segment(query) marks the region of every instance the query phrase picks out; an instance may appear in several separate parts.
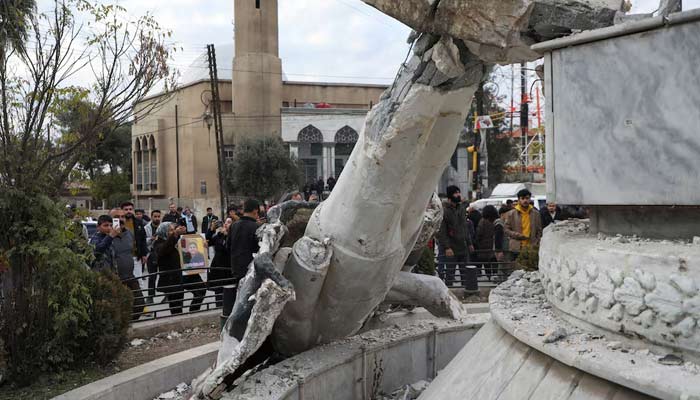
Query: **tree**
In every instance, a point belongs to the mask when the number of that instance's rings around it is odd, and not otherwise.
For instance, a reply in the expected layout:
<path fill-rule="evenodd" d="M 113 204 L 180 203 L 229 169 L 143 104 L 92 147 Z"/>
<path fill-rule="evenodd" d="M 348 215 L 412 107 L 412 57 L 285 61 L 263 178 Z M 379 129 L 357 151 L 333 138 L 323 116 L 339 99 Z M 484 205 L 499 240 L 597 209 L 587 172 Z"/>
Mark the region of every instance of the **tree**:
<path fill-rule="evenodd" d="M 488 170 L 489 186 L 494 187 L 499 183 L 503 183 L 505 176 L 505 167 L 510 163 L 517 160 L 517 149 L 512 139 L 508 135 L 506 131 L 506 118 L 507 114 L 505 108 L 501 105 L 503 98 L 498 96 L 493 85 L 486 82 L 484 86 L 484 114 L 491 115 L 494 126 L 495 127 L 486 131 L 486 143 L 488 154 Z M 470 132 L 474 131 L 474 127 L 473 118 L 467 118 L 467 124 Z M 476 101 L 473 100 L 469 115 L 473 116 L 476 111 Z M 489 79 L 489 81 L 493 80 L 493 75 Z M 470 133 L 469 137 L 473 137 L 473 133 Z"/>
<path fill-rule="evenodd" d="M 36 0 L 3 0 L 0 4 L 0 54 L 3 54 L 10 50 L 21 51 L 25 48 L 25 44 L 28 38 L 30 18 L 36 9 Z"/>
<path fill-rule="evenodd" d="M 131 123 L 119 125 L 114 121 L 112 124 L 107 124 L 105 129 L 97 134 L 97 140 L 86 142 L 79 152 L 81 156 L 77 166 L 86 174 L 88 179 L 93 180 L 106 173 L 113 175 L 124 173 L 130 176 L 131 170 Z M 60 133 L 61 137 L 68 137 L 75 136 L 80 131 L 80 127 L 87 123 L 86 119 L 94 112 L 94 105 L 88 102 L 80 100 L 76 101 L 64 101 L 60 111 L 56 114 L 54 122 Z"/>
<path fill-rule="evenodd" d="M 275 199 L 283 193 L 292 189 L 298 189 L 303 183 L 303 173 L 298 160 L 292 158 L 280 138 L 257 138 L 255 139 L 245 139 L 236 146 L 232 160 L 227 166 L 227 189 L 229 193 L 261 199 Z"/>
<path fill-rule="evenodd" d="M 130 124 L 118 126 L 114 123 L 107 126 L 104 132 L 98 134 L 97 140 L 86 142 L 79 151 L 80 157 L 76 166 L 69 177 L 70 181 L 88 182 L 93 199 L 98 202 L 106 199 L 108 207 L 115 206 L 131 198 L 130 190 L 131 174 L 131 128 Z M 60 130 L 61 137 L 69 137 L 75 134 L 86 123 L 85 119 L 93 113 L 94 105 L 86 101 L 78 99 L 72 99 L 64 102 L 61 111 L 55 115 L 55 124 Z"/>
<path fill-rule="evenodd" d="M 487 135 L 488 163 L 489 185 L 492 187 L 505 181 L 505 167 L 510 163 L 517 160 L 517 149 L 512 139 L 502 128 L 499 133 L 497 130 L 494 134 Z"/>
<path fill-rule="evenodd" d="M 162 88 L 168 91 L 174 85 L 175 75 L 168 65 L 174 47 L 166 42 L 170 33 L 162 29 L 149 14 L 133 21 L 120 6 L 93 4 L 86 0 L 56 0 L 52 13 L 27 16 L 27 31 L 34 47 L 4 45 L 0 60 L 0 186 L 33 192 L 57 194 L 86 151 L 109 133 L 122 126 L 134 117 L 133 104 L 142 101 L 152 90 Z M 69 108 L 81 114 L 80 123 L 69 132 L 52 129 L 53 121 Z M 82 80 L 95 82 L 86 87 L 70 86 L 68 82 L 76 79 L 79 73 Z M 164 96 L 138 113 L 148 113 L 159 107 L 169 96 Z M 81 18 L 90 19 L 90 30 L 80 24 Z M 79 43 L 82 37 L 86 39 L 83 47 Z"/>
<path fill-rule="evenodd" d="M 24 384 L 46 368 L 54 369 L 84 360 L 85 343 L 102 343 L 86 327 L 95 326 L 98 319 L 106 322 L 111 319 L 91 315 L 96 297 L 91 295 L 90 283 L 95 277 L 85 265 L 91 253 L 71 250 L 71 241 L 78 240 L 84 244 L 85 239 L 69 233 L 67 218 L 53 200 L 88 152 L 93 152 L 99 142 L 125 125 L 134 117 L 133 104 L 141 101 L 155 89 L 170 90 L 175 82 L 175 74 L 168 65 L 174 47 L 167 42 L 169 36 L 150 15 L 134 19 L 120 6 L 94 4 L 87 0 L 54 0 L 53 12 L 35 15 L 33 0 L 2 0 L 0 8 L 0 209 L 3 214 L 3 228 L 0 232 L 0 279 L 2 286 L 0 301 L 0 327 L 1 341 L 11 363 L 10 375 Z M 70 129 L 62 129 L 53 122 L 70 113 L 78 115 Z M 168 96 L 163 96 L 138 113 L 148 113 L 161 106 Z M 105 299 L 104 304 L 119 303 L 128 311 L 128 301 Z M 120 338 L 107 347 L 117 350 L 122 342 Z M 65 346 L 64 340 L 79 339 L 83 342 Z M 83 87 L 69 84 L 78 81 L 91 83 Z M 113 328 L 123 333 L 123 324 Z M 86 25 L 80 24 L 81 19 L 91 21 Z"/>

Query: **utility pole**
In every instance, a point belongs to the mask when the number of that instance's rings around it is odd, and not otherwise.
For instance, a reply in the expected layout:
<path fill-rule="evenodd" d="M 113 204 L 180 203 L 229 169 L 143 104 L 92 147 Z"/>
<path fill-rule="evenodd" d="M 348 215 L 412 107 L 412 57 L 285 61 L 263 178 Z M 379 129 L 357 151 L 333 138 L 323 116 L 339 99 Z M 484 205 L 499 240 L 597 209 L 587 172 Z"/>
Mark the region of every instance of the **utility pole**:
<path fill-rule="evenodd" d="M 513 134 L 514 114 L 515 110 L 514 103 L 514 93 L 515 71 L 514 66 L 515 65 L 511 64 L 511 86 L 510 109 L 510 125 L 509 123 L 510 131 L 510 137 L 512 138 Z"/>
<path fill-rule="evenodd" d="M 223 164 L 224 158 L 223 148 L 224 144 L 219 91 L 219 84 L 215 48 L 213 44 L 207 44 L 209 68 L 212 96 L 212 109 L 213 113 L 216 139 L 217 155 L 218 176 L 220 196 L 221 215 L 225 220 L 226 212 L 226 202 L 224 184 L 225 180 L 224 178 L 225 172 Z"/>
<path fill-rule="evenodd" d="M 473 181 L 473 189 L 475 196 L 481 185 L 480 162 L 480 150 L 482 143 L 482 130 L 478 121 L 475 121 L 474 128 L 474 149 L 473 158 L 474 156 L 473 165 L 474 174 Z M 480 117 L 485 115 L 484 108 L 484 82 L 483 79 L 480 83 L 475 95 L 476 103 L 476 114 Z"/>
<path fill-rule="evenodd" d="M 178 203 L 181 196 L 180 189 L 180 167 L 179 158 L 180 160 L 179 153 L 179 123 L 178 110 L 178 106 L 176 103 L 175 108 L 175 135 L 176 157 L 176 173 L 177 187 L 177 191 Z"/>
<path fill-rule="evenodd" d="M 529 118 L 528 89 L 526 63 L 522 62 L 521 65 L 521 98 L 520 117 L 521 139 L 522 152 L 521 154 L 523 166 L 523 170 L 526 171 L 528 163 L 527 145 L 528 145 Z"/>
<path fill-rule="evenodd" d="M 538 149 L 538 154 L 540 166 L 544 166 L 543 151 L 543 141 L 542 137 L 543 129 L 541 115 L 540 92 L 540 88 L 538 85 L 536 88 L 536 103 L 537 111 L 536 111 L 538 126 L 538 140 L 539 144 Z"/>

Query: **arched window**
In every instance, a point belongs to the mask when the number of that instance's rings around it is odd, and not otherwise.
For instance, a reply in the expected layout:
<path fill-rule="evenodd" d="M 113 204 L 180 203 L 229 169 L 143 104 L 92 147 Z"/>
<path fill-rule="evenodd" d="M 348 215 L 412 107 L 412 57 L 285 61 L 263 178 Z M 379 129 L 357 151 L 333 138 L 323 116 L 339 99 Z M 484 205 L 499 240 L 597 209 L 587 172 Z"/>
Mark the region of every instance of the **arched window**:
<path fill-rule="evenodd" d="M 135 168 L 136 190 L 143 190 L 143 181 L 142 168 L 143 164 L 142 151 L 142 146 L 141 139 L 137 138 L 135 142 L 134 154 L 135 162 Z"/>
<path fill-rule="evenodd" d="M 157 154 L 154 137 L 151 135 L 149 139 L 150 159 L 150 178 L 151 190 L 157 190 L 158 179 L 157 175 L 158 171 L 157 168 Z"/>
<path fill-rule="evenodd" d="M 151 181 L 150 180 L 150 145 L 149 141 L 147 137 L 142 137 L 142 148 L 143 172 L 142 170 L 143 178 L 143 190 L 149 190 Z"/>
<path fill-rule="evenodd" d="M 346 125 L 336 132 L 335 137 L 335 142 L 338 143 L 349 144 L 353 144 L 357 142 L 359 137 L 357 131 L 350 127 Z"/>
<path fill-rule="evenodd" d="M 323 143 L 323 136 L 320 130 L 312 125 L 308 125 L 299 132 L 298 137 L 298 142 L 303 143 Z"/>
<path fill-rule="evenodd" d="M 335 152 L 336 156 L 349 156 L 354 148 L 355 144 L 358 140 L 359 136 L 356 130 L 346 125 L 336 132 L 335 137 L 336 146 L 335 147 Z"/>

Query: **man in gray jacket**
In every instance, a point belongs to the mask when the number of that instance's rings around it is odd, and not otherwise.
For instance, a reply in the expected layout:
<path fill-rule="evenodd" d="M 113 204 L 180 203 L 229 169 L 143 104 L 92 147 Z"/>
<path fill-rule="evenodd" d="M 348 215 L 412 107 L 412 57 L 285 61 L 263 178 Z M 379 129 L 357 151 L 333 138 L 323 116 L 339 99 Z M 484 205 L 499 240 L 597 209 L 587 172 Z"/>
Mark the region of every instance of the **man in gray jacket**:
<path fill-rule="evenodd" d="M 143 312 L 144 308 L 144 301 L 140 286 L 137 279 L 134 275 L 134 256 L 135 252 L 134 247 L 135 240 L 133 235 L 130 230 L 126 229 L 125 224 L 126 220 L 124 211 L 120 208 L 116 208 L 110 211 L 110 216 L 114 219 L 119 219 L 120 223 L 119 234 L 113 237 L 111 247 L 114 262 L 114 266 L 121 281 L 132 290 L 134 297 L 134 303 L 133 314 L 137 314 Z M 132 320 L 138 320 L 141 315 L 132 315 Z"/>

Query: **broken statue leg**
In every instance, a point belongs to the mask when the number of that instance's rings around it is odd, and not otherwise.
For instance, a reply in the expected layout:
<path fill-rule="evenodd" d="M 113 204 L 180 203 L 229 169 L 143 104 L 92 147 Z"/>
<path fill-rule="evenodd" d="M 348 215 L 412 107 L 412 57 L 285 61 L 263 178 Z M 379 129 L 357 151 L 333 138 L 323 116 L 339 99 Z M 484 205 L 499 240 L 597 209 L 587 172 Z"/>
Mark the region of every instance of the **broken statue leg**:
<path fill-rule="evenodd" d="M 302 321 L 291 313 L 292 303 L 281 316 L 289 322 L 285 331 L 276 328 L 273 334 L 277 349 L 292 348 L 300 351 L 356 333 L 373 310 L 383 301 L 417 240 L 424 213 L 438 179 L 457 144 L 470 100 L 487 69 L 463 44 L 446 37 L 425 36 L 418 40 L 413 58 L 401 71 L 395 83 L 368 116 L 363 131 L 343 173 L 329 198 L 315 210 L 307 226 L 305 236 L 318 242 L 330 239 L 333 252 L 325 279 L 314 284 L 320 291 L 297 290 L 297 303 L 304 303 L 308 321 Z M 283 272 L 297 288 L 309 285 L 293 277 L 299 254 L 293 254 Z M 294 338 L 304 338 L 304 344 Z"/>
<path fill-rule="evenodd" d="M 237 297 L 233 312 L 227 321 L 222 332 L 222 345 L 220 349 L 216 369 L 208 375 L 197 389 L 193 398 L 198 399 L 218 399 L 225 390 L 236 378 L 244 373 L 250 366 L 245 363 L 251 357 L 261 348 L 270 334 L 277 318 L 286 304 L 295 298 L 293 286 L 275 269 L 270 253 L 265 253 L 257 255 L 253 262 L 253 266 L 242 281 Z"/>
<path fill-rule="evenodd" d="M 287 355 L 295 354 L 315 345 L 317 339 L 313 335 L 313 327 L 314 307 L 320 295 L 331 260 L 333 253 L 329 240 L 321 242 L 304 236 L 293 245 L 292 253 L 285 267 L 285 277 L 291 281 L 296 287 L 303 288 L 303 296 L 297 296 L 296 301 L 289 303 L 275 325 L 273 341 L 278 352 Z"/>
<path fill-rule="evenodd" d="M 419 306 L 423 307 L 436 317 L 447 318 L 458 320 L 466 315 L 459 299 L 447 288 L 442 280 L 435 276 L 416 274 L 402 271 L 398 275 L 394 284 L 386 297 L 385 302 L 392 304 Z"/>

